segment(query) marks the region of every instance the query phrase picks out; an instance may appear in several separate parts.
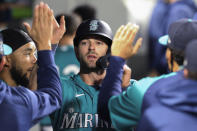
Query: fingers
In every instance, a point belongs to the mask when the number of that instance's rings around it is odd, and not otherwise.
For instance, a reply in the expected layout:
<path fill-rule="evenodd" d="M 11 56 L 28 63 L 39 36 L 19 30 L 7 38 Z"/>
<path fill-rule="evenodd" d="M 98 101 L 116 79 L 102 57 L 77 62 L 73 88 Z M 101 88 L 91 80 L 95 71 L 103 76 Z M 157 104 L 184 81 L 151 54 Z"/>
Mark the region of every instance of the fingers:
<path fill-rule="evenodd" d="M 47 4 L 43 4 L 43 9 L 41 10 L 41 18 L 44 25 L 46 23 L 50 22 L 50 21 L 48 21 L 48 20 L 50 16 L 49 16 L 49 14 L 48 14 L 50 10 Z M 44 15 L 42 16 L 42 15 Z M 48 22 L 47 22 L 48 21 Z"/>
<path fill-rule="evenodd" d="M 142 40 L 144 39 L 140 38 L 139 38 L 136 43 L 133 49 L 133 54 L 136 54 L 141 46 L 142 44 Z"/>
<path fill-rule="evenodd" d="M 54 29 L 59 28 L 59 25 L 54 16 L 53 17 L 53 29 L 56 30 Z"/>
<path fill-rule="evenodd" d="M 50 27 L 51 25 L 52 32 L 53 30 L 53 16 L 54 18 L 53 14 L 53 10 L 51 10 L 48 6 L 48 8 L 47 12 L 49 21 L 48 20 Z"/>
<path fill-rule="evenodd" d="M 129 23 L 128 25 L 127 23 L 127 27 L 125 35 L 124 34 L 125 39 L 129 40 L 131 39 L 129 39 L 132 34 L 133 31 L 135 27 L 135 24 L 133 24 Z M 132 42 L 131 41 L 131 43 L 132 43 Z"/>
<path fill-rule="evenodd" d="M 31 26 L 26 22 L 23 23 L 23 24 L 27 30 L 29 35 L 31 32 Z"/>
<path fill-rule="evenodd" d="M 119 38 L 122 31 L 124 27 L 124 25 L 121 25 L 118 30 L 117 30 L 115 35 L 114 38 Z"/>
<path fill-rule="evenodd" d="M 28 31 L 32 33 L 29 33 L 34 40 L 35 42 L 36 40 L 38 50 L 46 50 L 51 49 L 51 42 L 53 27 L 52 23 L 53 21 L 53 12 L 49 7 L 48 5 L 42 2 L 40 2 L 40 4 L 35 7 L 34 12 L 34 16 L 33 21 L 32 28 L 27 24 L 26 23 L 24 24 Z"/>
<path fill-rule="evenodd" d="M 42 22 L 42 20 L 44 17 L 43 18 L 44 14 L 44 8 L 43 7 L 44 3 L 42 2 L 40 2 L 38 11 L 39 13 L 38 12 L 39 17 L 39 21 Z"/>
<path fill-rule="evenodd" d="M 124 26 L 120 33 L 119 37 L 122 38 L 124 38 L 124 36 L 127 30 L 128 26 L 127 24 L 126 26 Z"/>
<path fill-rule="evenodd" d="M 130 36 L 133 28 L 133 24 L 129 23 L 125 26 L 125 31 L 123 32 L 123 36 L 121 36 L 127 39 L 128 37 L 129 36 Z"/>
<path fill-rule="evenodd" d="M 128 38 L 129 41 L 133 42 L 139 29 L 139 26 L 138 25 L 134 25 L 131 33 Z M 132 44 L 132 43 L 131 42 L 131 44 Z"/>
<path fill-rule="evenodd" d="M 65 30 L 65 20 L 64 16 L 62 16 L 60 22 L 60 26 L 61 30 L 65 32 L 66 28 Z"/>

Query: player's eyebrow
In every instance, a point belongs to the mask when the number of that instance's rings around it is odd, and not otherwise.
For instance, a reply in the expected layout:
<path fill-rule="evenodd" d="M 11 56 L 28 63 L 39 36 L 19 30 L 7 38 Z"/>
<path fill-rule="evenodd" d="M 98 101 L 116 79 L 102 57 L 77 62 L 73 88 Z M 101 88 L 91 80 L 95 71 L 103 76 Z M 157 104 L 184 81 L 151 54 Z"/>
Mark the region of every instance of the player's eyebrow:
<path fill-rule="evenodd" d="M 23 52 L 30 52 L 34 50 L 31 48 L 25 48 Z"/>

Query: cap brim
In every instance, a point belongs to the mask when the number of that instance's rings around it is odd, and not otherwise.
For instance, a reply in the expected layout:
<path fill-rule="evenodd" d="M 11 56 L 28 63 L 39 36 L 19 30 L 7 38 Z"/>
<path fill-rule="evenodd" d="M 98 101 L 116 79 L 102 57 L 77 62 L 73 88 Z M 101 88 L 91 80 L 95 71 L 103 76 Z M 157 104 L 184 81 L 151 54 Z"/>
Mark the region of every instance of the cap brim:
<path fill-rule="evenodd" d="M 12 53 L 12 49 L 9 45 L 5 44 L 3 44 L 4 55 L 8 55 Z"/>
<path fill-rule="evenodd" d="M 162 36 L 158 39 L 159 43 L 160 44 L 164 46 L 167 46 L 168 41 L 169 37 L 168 35 L 163 35 L 165 36 Z"/>

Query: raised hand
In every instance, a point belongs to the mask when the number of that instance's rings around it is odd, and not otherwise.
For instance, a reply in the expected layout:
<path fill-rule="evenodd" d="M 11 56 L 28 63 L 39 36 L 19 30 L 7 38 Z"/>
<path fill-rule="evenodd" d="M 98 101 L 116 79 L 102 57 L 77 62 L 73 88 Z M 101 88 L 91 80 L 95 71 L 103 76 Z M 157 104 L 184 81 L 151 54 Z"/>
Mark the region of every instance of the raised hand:
<path fill-rule="evenodd" d="M 41 2 L 40 4 L 35 7 L 34 12 L 32 27 L 32 29 L 28 23 L 24 23 L 25 27 L 26 27 L 29 34 L 36 43 L 38 51 L 39 50 L 51 50 L 51 42 L 53 31 L 53 12 L 49 7 L 48 5 Z"/>
<path fill-rule="evenodd" d="M 139 26 L 131 24 L 132 23 L 128 23 L 126 26 L 122 25 L 117 31 L 114 37 L 111 49 L 111 52 L 112 56 L 118 56 L 126 60 L 138 52 L 138 50 L 140 47 L 142 43 L 142 38 L 139 38 L 134 46 L 133 45 L 134 40 L 137 33 L 139 29 Z"/>
<path fill-rule="evenodd" d="M 66 29 L 65 28 L 65 21 L 64 16 L 62 16 L 60 21 L 60 25 L 59 25 L 54 17 L 53 18 L 53 34 L 51 42 L 53 44 L 58 44 L 60 40 L 64 34 Z"/>

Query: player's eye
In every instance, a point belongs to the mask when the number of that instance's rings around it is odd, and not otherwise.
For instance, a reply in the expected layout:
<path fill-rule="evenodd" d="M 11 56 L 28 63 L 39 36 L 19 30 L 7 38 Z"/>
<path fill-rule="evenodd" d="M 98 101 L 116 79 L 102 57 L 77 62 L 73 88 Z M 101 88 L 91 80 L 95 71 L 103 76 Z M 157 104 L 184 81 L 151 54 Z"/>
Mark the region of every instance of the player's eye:
<path fill-rule="evenodd" d="M 90 43 L 87 41 L 81 41 L 81 45 L 88 45 Z"/>
<path fill-rule="evenodd" d="M 27 56 L 31 55 L 31 52 L 26 52 L 23 54 Z"/>
<path fill-rule="evenodd" d="M 99 45 L 103 45 L 103 42 L 99 41 L 96 41 L 96 44 Z"/>

